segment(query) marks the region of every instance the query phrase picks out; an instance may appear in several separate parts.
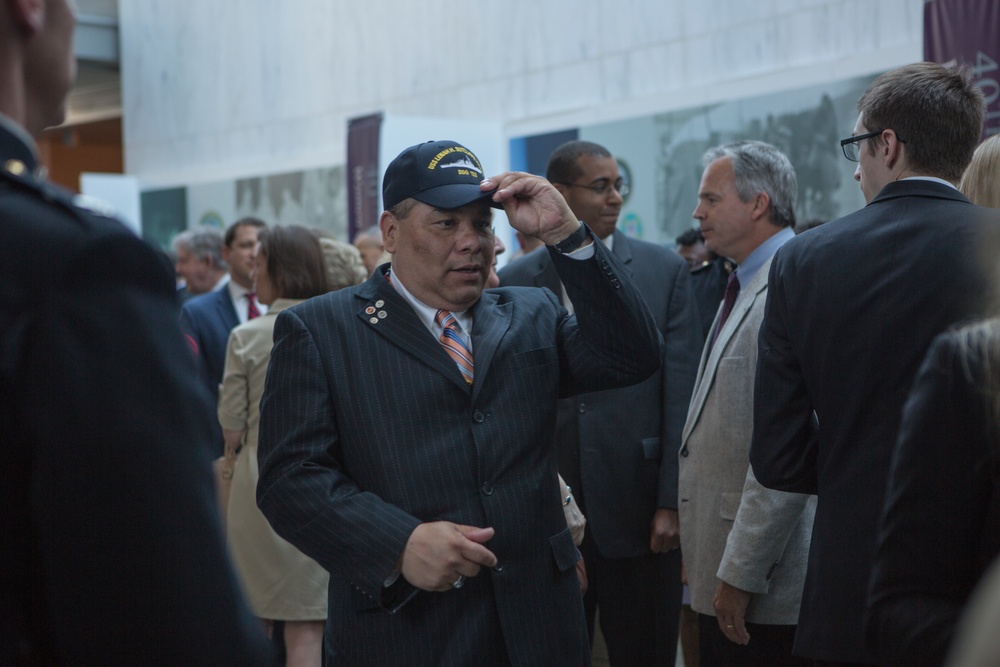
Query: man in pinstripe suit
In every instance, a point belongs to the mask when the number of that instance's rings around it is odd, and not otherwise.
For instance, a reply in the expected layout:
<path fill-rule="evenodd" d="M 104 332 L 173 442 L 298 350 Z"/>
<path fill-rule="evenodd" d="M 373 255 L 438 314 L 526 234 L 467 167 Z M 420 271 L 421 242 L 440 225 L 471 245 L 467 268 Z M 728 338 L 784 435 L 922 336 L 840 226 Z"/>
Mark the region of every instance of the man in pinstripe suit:
<path fill-rule="evenodd" d="M 430 142 L 407 149 L 388 166 L 383 185 L 382 234 L 394 262 L 380 267 L 366 284 L 311 300 L 280 314 L 261 414 L 259 505 L 279 533 L 328 569 L 331 574 L 326 656 L 336 665 L 589 665 L 587 634 L 575 564 L 579 557 L 561 511 L 553 447 L 557 397 L 638 382 L 658 370 L 662 339 L 646 307 L 617 260 L 598 243 L 547 181 L 527 174 L 507 173 L 484 181 L 478 158 L 455 142 Z M 577 311 L 570 316 L 551 292 L 532 288 L 483 289 L 494 257 L 490 206 L 503 206 L 514 229 L 544 240 Z M 472 361 L 464 376 L 442 342 L 438 311 L 448 311 L 458 323 L 448 336 L 458 339 Z"/>

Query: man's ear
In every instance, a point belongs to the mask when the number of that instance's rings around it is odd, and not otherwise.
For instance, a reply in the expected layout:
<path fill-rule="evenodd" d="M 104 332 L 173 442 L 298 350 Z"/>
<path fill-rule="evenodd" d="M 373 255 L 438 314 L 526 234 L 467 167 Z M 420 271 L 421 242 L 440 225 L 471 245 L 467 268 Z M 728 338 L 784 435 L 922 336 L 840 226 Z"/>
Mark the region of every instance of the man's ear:
<path fill-rule="evenodd" d="M 385 211 L 380 215 L 379 226 L 382 233 L 384 250 L 391 254 L 395 253 L 396 243 L 396 238 L 399 222 L 393 214 L 388 211 Z"/>
<path fill-rule="evenodd" d="M 18 28 L 25 31 L 30 35 L 34 35 L 41 31 L 44 25 L 45 17 L 45 0 L 4 0 L 7 4 L 11 15 Z"/>
<path fill-rule="evenodd" d="M 899 139 L 894 130 L 890 129 L 885 129 L 881 136 L 882 141 L 879 147 L 880 153 L 885 162 L 886 166 L 890 169 L 896 167 L 899 163 L 905 159 L 905 145 Z"/>
<path fill-rule="evenodd" d="M 770 200 L 769 195 L 765 192 L 758 192 L 754 199 L 754 206 L 751 212 L 751 217 L 755 220 L 769 213 L 770 207 Z"/>

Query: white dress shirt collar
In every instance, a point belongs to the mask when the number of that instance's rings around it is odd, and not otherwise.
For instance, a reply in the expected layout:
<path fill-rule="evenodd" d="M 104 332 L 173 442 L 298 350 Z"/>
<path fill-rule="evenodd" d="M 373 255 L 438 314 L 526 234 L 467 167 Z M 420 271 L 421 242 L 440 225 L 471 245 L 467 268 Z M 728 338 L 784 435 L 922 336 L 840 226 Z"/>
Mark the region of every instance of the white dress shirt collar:
<path fill-rule="evenodd" d="M 428 330 L 436 339 L 440 339 L 443 327 L 435 321 L 438 309 L 429 306 L 418 299 L 409 292 L 397 274 L 390 272 L 391 278 L 390 283 L 393 287 L 412 307 L 420 320 Z M 465 344 L 472 350 L 471 330 L 472 324 L 472 317 L 470 311 L 450 311 L 459 325 L 459 334 Z"/>

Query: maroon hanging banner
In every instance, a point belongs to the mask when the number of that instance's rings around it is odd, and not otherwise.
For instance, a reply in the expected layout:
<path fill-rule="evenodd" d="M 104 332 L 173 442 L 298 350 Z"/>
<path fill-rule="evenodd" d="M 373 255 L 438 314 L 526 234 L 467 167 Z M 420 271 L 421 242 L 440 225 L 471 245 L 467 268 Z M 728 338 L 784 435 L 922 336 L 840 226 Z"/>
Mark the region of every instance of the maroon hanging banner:
<path fill-rule="evenodd" d="M 1000 50 L 1000 3 L 995 0 L 927 0 L 924 10 L 924 60 L 948 64 L 967 64 L 971 67 L 977 84 L 983 91 L 987 104 L 987 111 L 983 137 L 1000 133 Z"/>
<path fill-rule="evenodd" d="M 380 212 L 378 208 L 379 173 L 378 159 L 381 123 L 383 118 L 381 113 L 352 119 L 348 121 L 347 154 L 348 209 L 348 241 L 353 240 L 356 233 L 378 223 Z"/>

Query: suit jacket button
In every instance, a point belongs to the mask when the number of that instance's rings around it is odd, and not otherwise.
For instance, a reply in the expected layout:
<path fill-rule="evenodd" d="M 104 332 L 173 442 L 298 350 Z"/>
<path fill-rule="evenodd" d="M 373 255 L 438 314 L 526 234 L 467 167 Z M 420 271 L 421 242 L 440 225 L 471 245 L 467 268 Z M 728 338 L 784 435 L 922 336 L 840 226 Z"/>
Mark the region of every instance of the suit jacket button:
<path fill-rule="evenodd" d="M 488 496 L 492 495 L 493 491 L 493 487 L 491 483 L 487 482 L 482 484 L 481 490 L 484 495 Z"/>
<path fill-rule="evenodd" d="M 683 457 L 687 457 L 688 455 L 688 450 L 685 444 L 680 451 L 680 455 Z"/>
<path fill-rule="evenodd" d="M 580 414 L 584 414 L 586 411 L 586 404 L 584 403 L 580 403 L 578 410 Z"/>
<path fill-rule="evenodd" d="M 480 410 L 476 410 L 473 415 L 474 422 L 481 423 L 485 420 L 485 416 Z"/>

